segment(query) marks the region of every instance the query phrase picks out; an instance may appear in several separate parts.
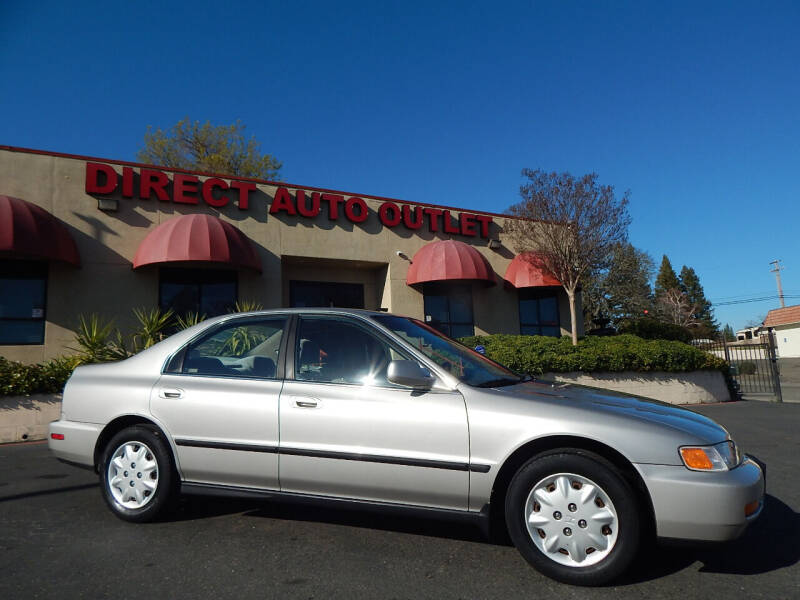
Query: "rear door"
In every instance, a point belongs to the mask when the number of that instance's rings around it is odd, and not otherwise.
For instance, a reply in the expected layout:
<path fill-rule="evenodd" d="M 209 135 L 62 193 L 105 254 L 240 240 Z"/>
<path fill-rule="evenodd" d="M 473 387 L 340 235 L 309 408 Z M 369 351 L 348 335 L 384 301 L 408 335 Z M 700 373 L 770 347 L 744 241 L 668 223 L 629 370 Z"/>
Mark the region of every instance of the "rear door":
<path fill-rule="evenodd" d="M 458 509 L 467 509 L 469 448 L 466 408 L 462 396 L 456 391 L 415 391 L 387 382 L 386 371 L 390 360 L 411 358 L 373 327 L 357 319 L 344 316 L 301 316 L 297 324 L 291 359 L 291 377 L 287 376 L 280 398 L 281 447 L 280 478 L 282 491 Z"/>
<path fill-rule="evenodd" d="M 283 316 L 265 318 L 247 318 L 228 321 L 188 345 L 181 355 L 172 361 L 152 391 L 150 405 L 152 414 L 165 426 L 176 443 L 178 460 L 184 481 L 196 483 L 272 489 L 278 489 L 279 398 L 282 385 L 280 375 L 280 352 L 288 319 Z"/>

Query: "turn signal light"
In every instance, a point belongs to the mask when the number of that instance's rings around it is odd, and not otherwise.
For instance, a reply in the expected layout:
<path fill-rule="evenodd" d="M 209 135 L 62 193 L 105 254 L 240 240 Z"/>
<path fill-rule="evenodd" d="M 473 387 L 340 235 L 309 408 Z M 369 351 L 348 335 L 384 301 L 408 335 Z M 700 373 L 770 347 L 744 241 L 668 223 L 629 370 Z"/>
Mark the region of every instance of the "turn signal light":
<path fill-rule="evenodd" d="M 51 439 L 58 440 L 64 440 L 65 438 L 64 434 L 58 433 L 51 433 Z"/>
<path fill-rule="evenodd" d="M 681 448 L 680 451 L 684 462 L 689 468 L 703 470 L 710 470 L 714 468 L 713 463 L 704 449 L 695 447 L 688 447 L 686 448 Z"/>
<path fill-rule="evenodd" d="M 755 513 L 758 509 L 760 504 L 758 500 L 753 502 L 749 503 L 745 506 L 745 516 L 748 517 Z"/>

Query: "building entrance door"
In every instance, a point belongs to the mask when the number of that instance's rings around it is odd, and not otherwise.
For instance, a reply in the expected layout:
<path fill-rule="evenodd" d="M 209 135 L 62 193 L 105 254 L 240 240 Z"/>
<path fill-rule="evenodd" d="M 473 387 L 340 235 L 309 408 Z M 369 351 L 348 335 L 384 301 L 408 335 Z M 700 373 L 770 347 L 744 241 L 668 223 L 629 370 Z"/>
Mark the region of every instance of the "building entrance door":
<path fill-rule="evenodd" d="M 364 308 L 364 285 L 356 283 L 297 281 L 292 280 L 290 284 L 290 307 L 317 307 Z"/>

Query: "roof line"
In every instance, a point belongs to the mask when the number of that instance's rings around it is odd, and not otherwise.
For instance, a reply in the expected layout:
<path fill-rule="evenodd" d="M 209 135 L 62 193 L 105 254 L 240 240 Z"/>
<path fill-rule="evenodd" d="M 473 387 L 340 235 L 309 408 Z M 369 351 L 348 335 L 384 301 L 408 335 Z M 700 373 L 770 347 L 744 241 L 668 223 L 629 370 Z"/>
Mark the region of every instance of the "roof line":
<path fill-rule="evenodd" d="M 355 196 L 387 202 L 393 202 L 431 208 L 449 210 L 497 217 L 531 221 L 536 220 L 523 217 L 474 209 L 467 209 L 444 205 L 440 205 L 380 196 L 361 194 L 325 188 L 292 184 L 288 182 L 276 181 L 247 177 L 234 176 L 227 174 L 198 171 L 130 161 L 42 150 L 4 145 L 0 145 L 0 150 L 80 160 L 101 162 L 140 168 L 150 168 L 165 171 L 209 177 L 216 177 L 296 189 L 309 190 L 351 196 Z"/>

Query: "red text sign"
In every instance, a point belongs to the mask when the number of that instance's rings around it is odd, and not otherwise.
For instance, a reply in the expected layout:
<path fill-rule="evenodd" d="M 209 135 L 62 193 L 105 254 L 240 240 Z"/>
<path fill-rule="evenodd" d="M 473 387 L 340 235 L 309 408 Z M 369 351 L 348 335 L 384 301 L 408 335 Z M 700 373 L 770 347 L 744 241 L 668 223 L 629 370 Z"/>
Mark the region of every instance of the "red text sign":
<path fill-rule="evenodd" d="M 401 226 L 413 230 L 418 230 L 425 226 L 428 231 L 462 235 L 469 237 L 479 236 L 485 238 L 489 238 L 489 228 L 492 221 L 491 216 L 460 212 L 457 217 L 451 214 L 451 210 L 414 205 L 403 204 L 387 201 L 381 204 L 378 209 L 378 217 L 383 226 L 391 228 Z M 269 211 L 272 214 L 300 215 L 311 219 L 322 214 L 330 220 L 338 220 L 341 216 L 354 223 L 363 223 L 369 216 L 367 204 L 362 198 L 326 192 L 310 192 L 300 189 L 295 190 L 294 195 L 286 187 L 279 187 Z"/>
<path fill-rule="evenodd" d="M 229 183 L 219 178 L 210 178 L 202 181 L 195 175 L 178 173 L 172 174 L 157 170 L 143 168 L 139 170 L 137 183 L 133 167 L 123 167 L 121 177 L 112 166 L 99 163 L 87 163 L 86 172 L 86 190 L 87 194 L 108 195 L 120 189 L 121 195 L 126 198 L 150 199 L 154 197 L 160 201 L 187 204 L 199 204 L 200 200 L 216 208 L 224 207 L 231 201 L 226 191 L 233 190 L 239 193 L 235 195 L 238 208 L 244 210 L 249 209 L 249 194 L 256 190 L 256 184 L 234 180 Z"/>
<path fill-rule="evenodd" d="M 239 210 L 248 210 L 250 194 L 256 190 L 256 183 L 210 178 L 201 181 L 198 176 L 181 173 L 171 173 L 142 167 L 137 174 L 132 167 L 124 166 L 120 175 L 111 165 L 89 162 L 86 166 L 85 192 L 92 195 L 108 195 L 119 191 L 124 198 L 156 199 L 162 202 L 172 202 L 182 204 L 199 204 L 201 200 L 207 205 L 217 208 L 225 207 L 234 198 Z M 402 227 L 412 230 L 426 228 L 429 232 L 488 238 L 492 216 L 461 212 L 456 216 L 447 209 L 384 201 L 378 208 L 377 217 L 386 228 Z M 363 223 L 370 217 L 369 208 L 363 198 L 330 192 L 309 192 L 298 188 L 293 194 L 285 187 L 279 187 L 269 210 L 270 214 L 281 214 L 313 218 L 322 215 L 333 221 L 343 218 L 353 223 Z"/>

